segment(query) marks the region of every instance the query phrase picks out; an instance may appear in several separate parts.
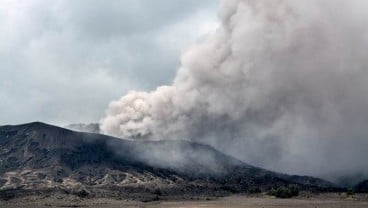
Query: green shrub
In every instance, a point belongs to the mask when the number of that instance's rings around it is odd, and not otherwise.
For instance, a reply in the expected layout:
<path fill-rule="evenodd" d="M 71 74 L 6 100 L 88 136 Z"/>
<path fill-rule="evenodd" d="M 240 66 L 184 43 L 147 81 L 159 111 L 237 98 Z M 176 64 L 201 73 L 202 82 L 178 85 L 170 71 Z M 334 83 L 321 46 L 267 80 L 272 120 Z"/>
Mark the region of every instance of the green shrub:
<path fill-rule="evenodd" d="M 14 193 L 10 191 L 0 191 L 0 200 L 2 200 L 7 201 L 16 197 L 15 193 Z"/>
<path fill-rule="evenodd" d="M 271 189 L 268 193 L 269 195 L 276 196 L 278 198 L 290 198 L 294 196 L 298 196 L 299 194 L 299 190 L 298 186 L 294 185 L 290 185 L 286 187 L 283 186 L 279 187 L 276 189 Z"/>
<path fill-rule="evenodd" d="M 355 193 L 354 189 L 350 188 L 349 188 L 346 193 L 346 194 L 350 196 L 355 194 Z"/>
<path fill-rule="evenodd" d="M 158 188 L 157 188 L 153 191 L 153 195 L 154 194 L 158 196 L 162 196 L 162 193 L 160 189 Z"/>
<path fill-rule="evenodd" d="M 258 187 L 253 187 L 249 189 L 248 192 L 248 193 L 253 194 L 261 193 L 261 189 Z"/>
<path fill-rule="evenodd" d="M 290 194 L 293 196 L 298 196 L 299 194 L 299 189 L 297 185 L 291 185 L 289 186 Z"/>
<path fill-rule="evenodd" d="M 83 190 L 77 191 L 76 195 L 79 197 L 83 198 L 88 196 L 89 194 L 86 190 L 82 189 Z"/>

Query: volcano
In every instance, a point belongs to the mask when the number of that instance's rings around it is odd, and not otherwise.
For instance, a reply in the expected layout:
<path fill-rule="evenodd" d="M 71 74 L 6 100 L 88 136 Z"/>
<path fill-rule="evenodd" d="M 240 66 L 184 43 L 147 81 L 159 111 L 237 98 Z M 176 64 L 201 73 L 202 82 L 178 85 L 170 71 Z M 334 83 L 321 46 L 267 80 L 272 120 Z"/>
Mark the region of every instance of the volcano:
<path fill-rule="evenodd" d="M 273 172 L 247 164 L 233 157 L 226 155 L 207 145 L 200 144 L 187 141 L 138 141 L 116 138 L 100 134 L 78 132 L 39 122 L 20 125 L 0 126 L 0 189 L 2 194 L 16 196 L 20 195 L 53 193 L 76 194 L 82 196 L 113 196 L 138 198 L 143 197 L 196 196 L 200 195 L 221 196 L 233 193 L 250 192 L 254 190 L 265 191 L 282 186 L 293 184 L 304 190 L 331 190 L 336 187 L 331 183 L 317 178 L 305 176 L 295 176 Z"/>

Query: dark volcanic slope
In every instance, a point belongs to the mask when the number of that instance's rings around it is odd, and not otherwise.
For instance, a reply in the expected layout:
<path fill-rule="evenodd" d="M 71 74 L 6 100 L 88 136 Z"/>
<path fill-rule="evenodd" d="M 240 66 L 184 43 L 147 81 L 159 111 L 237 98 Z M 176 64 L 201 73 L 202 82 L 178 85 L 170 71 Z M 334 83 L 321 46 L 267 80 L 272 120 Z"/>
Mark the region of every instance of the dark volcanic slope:
<path fill-rule="evenodd" d="M 368 193 L 368 180 L 365 180 L 357 184 L 354 188 L 355 191 L 358 192 L 364 193 Z"/>
<path fill-rule="evenodd" d="M 256 187 L 266 190 L 272 187 L 291 184 L 299 184 L 301 188 L 311 188 L 316 189 L 332 187 L 332 184 L 316 178 L 284 175 L 268 171 L 248 165 L 236 159 L 219 152 L 209 146 L 183 141 L 139 142 L 114 138 L 103 135 L 77 132 L 38 122 L 14 126 L 0 126 L 0 190 L 16 189 L 29 190 L 59 190 L 70 191 L 83 189 L 94 194 L 117 194 L 121 195 L 135 193 L 176 194 L 184 193 L 197 194 L 222 194 L 229 191 L 236 192 L 246 191 Z"/>

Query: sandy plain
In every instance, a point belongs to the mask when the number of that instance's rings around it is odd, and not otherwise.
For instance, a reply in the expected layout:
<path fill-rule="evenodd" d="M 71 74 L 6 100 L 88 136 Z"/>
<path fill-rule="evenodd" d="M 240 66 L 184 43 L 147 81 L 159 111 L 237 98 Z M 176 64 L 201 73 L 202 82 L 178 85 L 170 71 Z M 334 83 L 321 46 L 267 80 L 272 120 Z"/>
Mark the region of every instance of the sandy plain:
<path fill-rule="evenodd" d="M 337 194 L 335 195 L 322 195 L 310 197 L 303 197 L 288 199 L 279 199 L 266 196 L 246 196 L 238 195 L 215 199 L 207 200 L 203 199 L 197 200 L 171 200 L 148 202 L 142 202 L 131 200 L 121 200 L 100 198 L 98 199 L 81 199 L 76 197 L 64 198 L 56 198 L 52 197 L 46 198 L 25 198 L 20 200 L 0 201 L 0 208 L 31 208 L 66 207 L 111 208 L 183 208 L 363 208 L 368 207 L 368 195 L 362 195 L 350 197 L 342 196 Z"/>

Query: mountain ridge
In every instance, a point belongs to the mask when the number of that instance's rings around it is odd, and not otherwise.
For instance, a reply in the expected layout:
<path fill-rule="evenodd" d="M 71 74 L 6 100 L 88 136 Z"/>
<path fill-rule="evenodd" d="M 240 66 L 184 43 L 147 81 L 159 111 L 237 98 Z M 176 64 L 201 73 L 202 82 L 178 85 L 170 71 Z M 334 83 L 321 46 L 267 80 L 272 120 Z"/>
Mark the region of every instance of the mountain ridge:
<path fill-rule="evenodd" d="M 0 190 L 33 190 L 62 190 L 66 192 L 72 192 L 76 190 L 83 190 L 92 195 L 116 195 L 128 197 L 133 194 L 142 194 L 157 195 L 157 193 L 168 195 L 192 194 L 222 195 L 233 192 L 246 192 L 257 186 L 263 192 L 275 187 L 296 184 L 302 189 L 326 190 L 336 188 L 332 183 L 316 178 L 304 176 L 292 176 L 285 174 L 277 173 L 249 165 L 237 159 L 222 153 L 207 145 L 184 141 L 135 141 L 116 138 L 101 134 L 78 132 L 39 122 L 33 122 L 29 124 L 0 126 Z"/>

